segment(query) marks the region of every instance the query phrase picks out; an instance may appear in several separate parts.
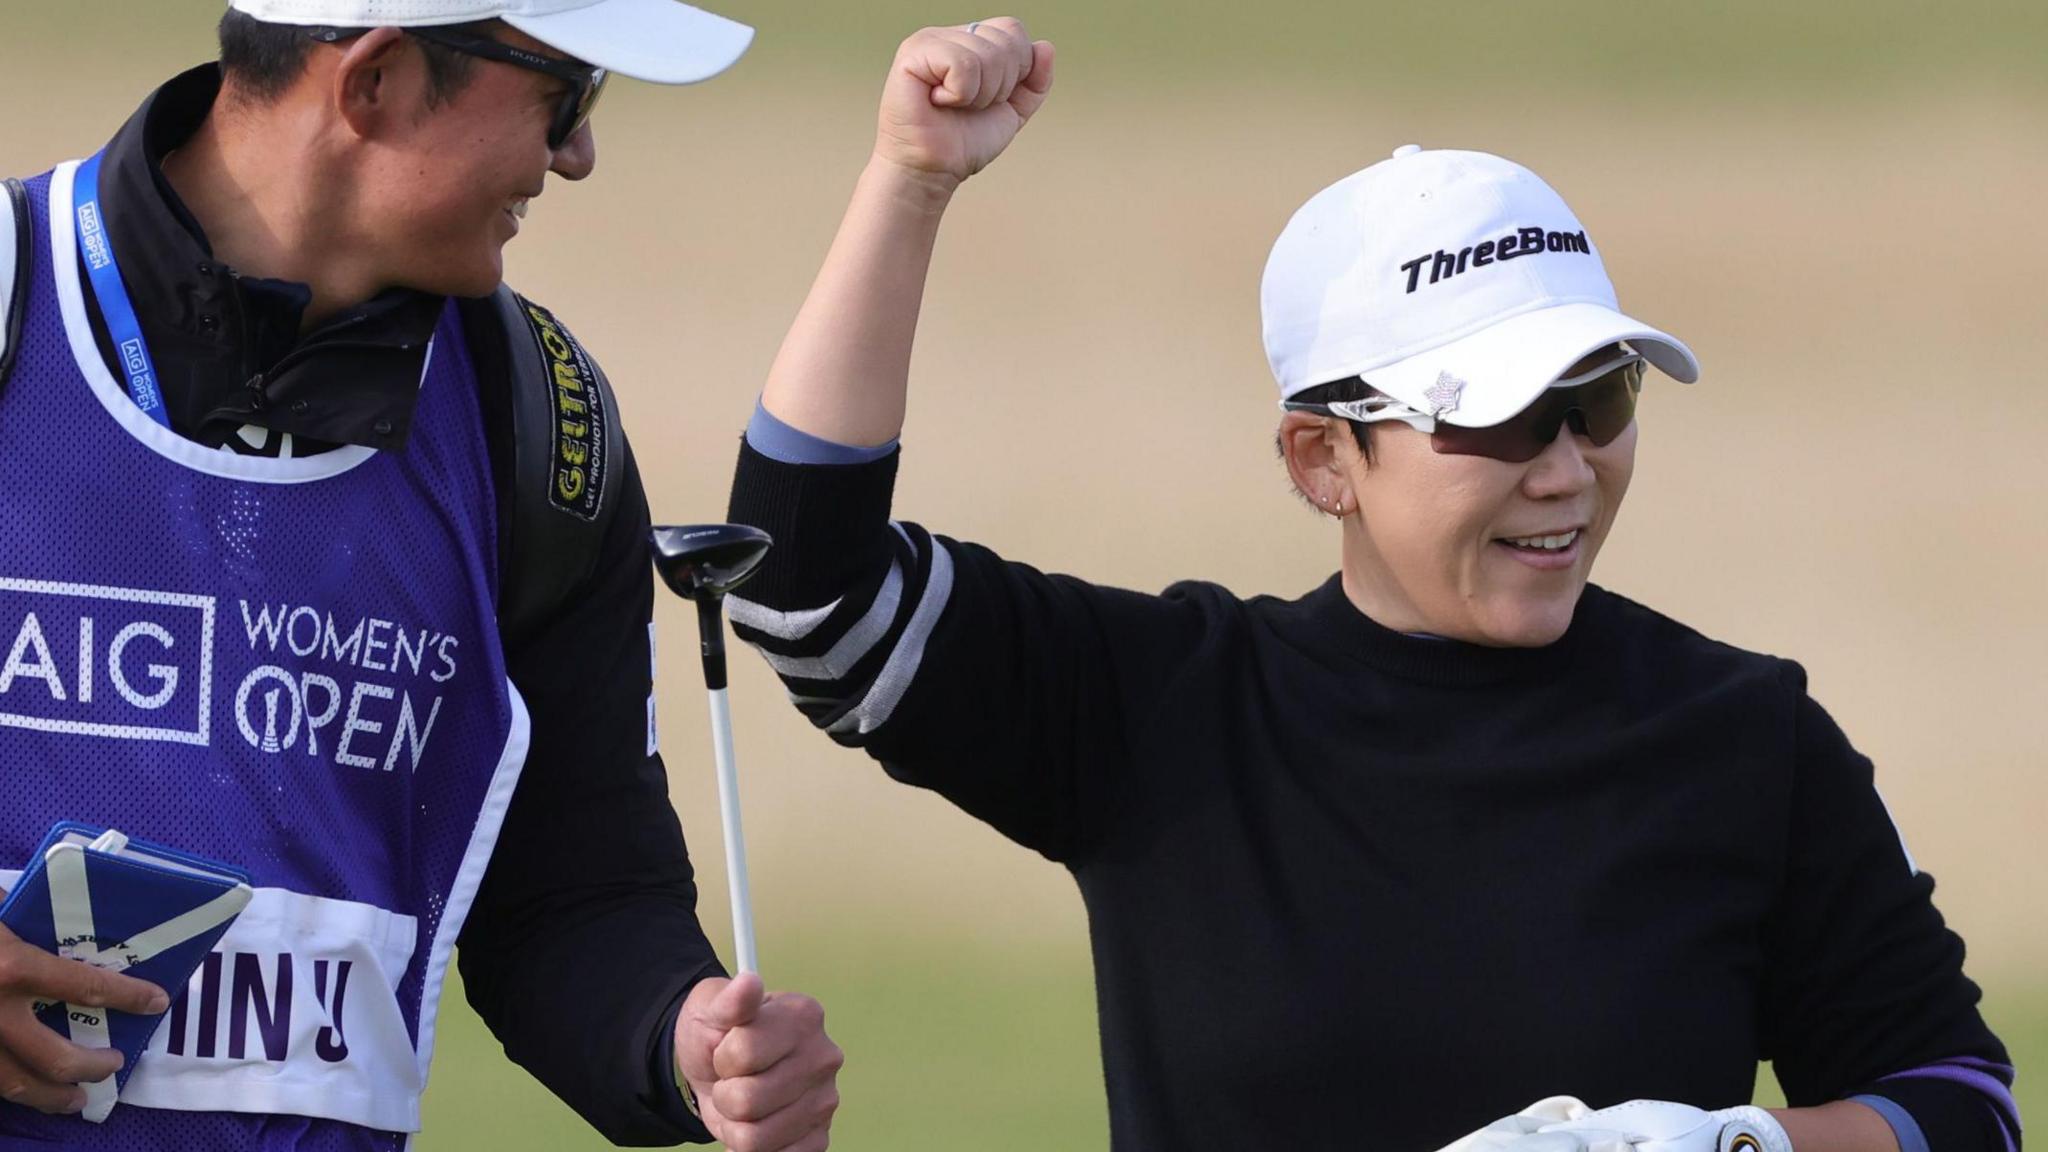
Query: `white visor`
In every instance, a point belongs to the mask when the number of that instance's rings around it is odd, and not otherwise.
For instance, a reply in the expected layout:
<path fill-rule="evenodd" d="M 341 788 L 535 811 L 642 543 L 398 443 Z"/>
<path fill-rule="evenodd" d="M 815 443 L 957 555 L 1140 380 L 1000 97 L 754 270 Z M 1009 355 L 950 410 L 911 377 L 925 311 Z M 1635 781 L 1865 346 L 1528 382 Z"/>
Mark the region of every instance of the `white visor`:
<path fill-rule="evenodd" d="M 728 69 L 747 51 L 755 33 L 751 27 L 672 0 L 602 0 L 588 6 L 535 15 L 503 15 L 504 22 L 566 54 L 625 76 L 660 84 L 688 84 L 706 80 Z"/>
<path fill-rule="evenodd" d="M 621 75 L 662 84 L 686 84 L 705 80 L 731 67 L 749 47 L 755 31 L 745 25 L 675 0 L 230 0 L 231 7 L 265 23 L 346 28 L 424 27 L 498 19 L 562 53 Z"/>
<path fill-rule="evenodd" d="M 1681 342 L 1618 311 L 1594 303 L 1569 303 L 1520 313 L 1449 344 L 1370 370 L 1366 383 L 1420 411 L 1431 412 L 1438 407 L 1430 393 L 1445 375 L 1466 385 L 1458 391 L 1458 406 L 1440 413 L 1447 422 L 1468 427 L 1489 427 L 1514 417 L 1565 375 L 1566 370 L 1600 348 L 1624 343 L 1667 376 L 1683 383 L 1694 383 L 1700 375 L 1696 356 Z"/>

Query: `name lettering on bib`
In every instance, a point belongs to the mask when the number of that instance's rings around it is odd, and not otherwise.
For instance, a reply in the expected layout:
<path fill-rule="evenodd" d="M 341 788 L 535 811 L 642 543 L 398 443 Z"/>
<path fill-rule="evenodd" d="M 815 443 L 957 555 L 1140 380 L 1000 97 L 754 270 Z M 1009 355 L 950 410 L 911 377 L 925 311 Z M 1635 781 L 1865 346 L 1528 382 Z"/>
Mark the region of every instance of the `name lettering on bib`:
<path fill-rule="evenodd" d="M 298 1058 L 338 1064 L 349 1057 L 345 1031 L 347 989 L 355 962 L 348 959 L 310 959 L 287 953 L 213 952 L 204 959 L 189 994 L 176 999 L 161 1032 L 157 1050 L 171 1056 L 190 1056 L 196 1059 L 261 1060 L 280 1062 Z M 313 1010 L 317 1027 L 294 1029 L 295 1004 L 300 1015 Z M 311 1000 L 305 1000 L 304 978 L 295 975 L 300 968 L 311 965 Z M 306 1051 L 293 1053 L 295 1036 Z"/>
<path fill-rule="evenodd" d="M 122 1095 L 123 1104 L 174 1110 L 280 1112 L 337 1119 L 389 1131 L 417 1131 L 422 1069 L 395 992 L 419 944 L 419 926 L 414 918 L 358 902 L 323 898 L 278 889 L 258 888 L 248 907 L 191 978 L 145 1049 Z M 20 872 L 0 869 L 0 889 L 17 883 Z M 97 1010 L 77 1009 L 88 1022 Z"/>
<path fill-rule="evenodd" d="M 285 1110 L 402 1131 L 417 1128 L 418 1060 L 393 993 L 418 943 L 415 920 L 367 905 L 259 888 L 249 907 L 195 973 L 145 1050 L 123 1096 L 123 1102 L 184 1109 Z"/>

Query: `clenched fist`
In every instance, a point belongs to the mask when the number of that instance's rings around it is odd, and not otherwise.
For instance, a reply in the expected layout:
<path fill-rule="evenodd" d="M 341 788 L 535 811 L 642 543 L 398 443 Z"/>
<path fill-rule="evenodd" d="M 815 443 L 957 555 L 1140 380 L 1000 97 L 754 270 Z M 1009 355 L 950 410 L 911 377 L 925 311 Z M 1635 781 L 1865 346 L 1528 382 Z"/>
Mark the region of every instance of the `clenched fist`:
<path fill-rule="evenodd" d="M 767 994 L 759 976 L 745 973 L 731 980 L 707 979 L 692 988 L 677 1019 L 675 1039 L 676 1060 L 708 1129 L 732 1152 L 821 1152 L 828 1147 L 830 1124 L 839 1102 L 835 1078 L 844 1056 L 824 1031 L 824 1011 L 815 999 L 794 993 Z"/>
<path fill-rule="evenodd" d="M 1054 51 L 1050 42 L 1031 40 L 1020 20 L 1001 16 L 961 27 L 926 28 L 910 36 L 898 49 L 881 100 L 875 156 L 912 174 L 957 185 L 994 161 L 1045 102 L 1052 84 Z"/>

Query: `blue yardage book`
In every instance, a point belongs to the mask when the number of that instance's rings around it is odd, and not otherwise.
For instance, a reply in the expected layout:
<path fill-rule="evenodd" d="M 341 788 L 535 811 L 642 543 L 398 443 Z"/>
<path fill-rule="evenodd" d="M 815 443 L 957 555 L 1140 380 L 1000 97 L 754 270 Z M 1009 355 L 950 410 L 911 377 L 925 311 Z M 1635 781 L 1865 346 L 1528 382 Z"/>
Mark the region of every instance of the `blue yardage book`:
<path fill-rule="evenodd" d="M 0 921 L 19 938 L 54 953 L 155 983 L 177 999 L 198 967 L 253 895 L 246 875 L 226 865 L 82 824 L 62 822 L 53 828 L 0 909 Z M 117 1076 L 86 1087 L 85 1119 L 103 1122 L 163 1017 L 48 1002 L 38 1007 L 38 1020 L 84 1047 L 117 1047 L 126 1059 Z"/>

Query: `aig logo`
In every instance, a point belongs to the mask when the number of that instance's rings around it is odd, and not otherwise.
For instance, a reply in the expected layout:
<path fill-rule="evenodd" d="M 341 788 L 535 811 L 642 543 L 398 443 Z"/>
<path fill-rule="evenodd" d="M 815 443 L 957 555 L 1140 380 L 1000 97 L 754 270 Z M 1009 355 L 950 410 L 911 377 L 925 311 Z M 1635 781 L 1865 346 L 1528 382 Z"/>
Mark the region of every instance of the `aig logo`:
<path fill-rule="evenodd" d="M 210 732 L 214 599 L 210 597 L 124 588 L 0 578 L 0 644 L 6 644 L 4 662 L 0 662 L 0 726 L 121 739 L 205 745 Z"/>
<path fill-rule="evenodd" d="M 92 201 L 81 207 L 78 214 L 81 238 L 89 264 L 95 271 L 103 269 L 112 263 L 112 254 L 98 210 L 98 201 Z"/>
<path fill-rule="evenodd" d="M 148 363 L 144 356 L 141 340 L 129 340 L 120 345 L 119 351 L 128 374 L 132 376 L 143 373 L 148 368 Z"/>

